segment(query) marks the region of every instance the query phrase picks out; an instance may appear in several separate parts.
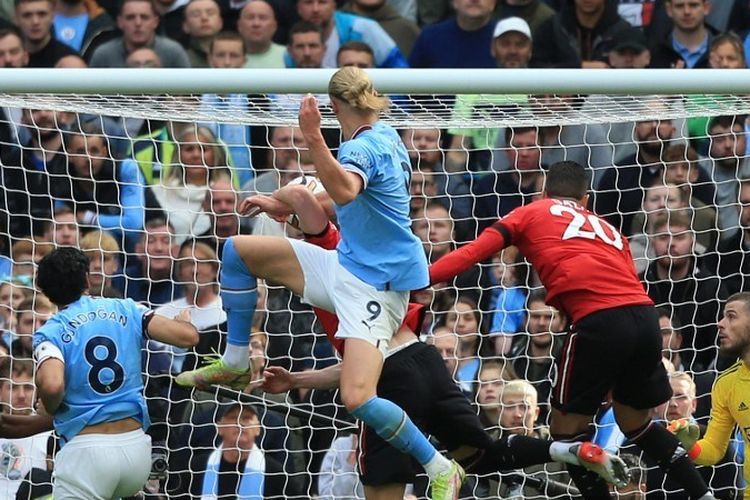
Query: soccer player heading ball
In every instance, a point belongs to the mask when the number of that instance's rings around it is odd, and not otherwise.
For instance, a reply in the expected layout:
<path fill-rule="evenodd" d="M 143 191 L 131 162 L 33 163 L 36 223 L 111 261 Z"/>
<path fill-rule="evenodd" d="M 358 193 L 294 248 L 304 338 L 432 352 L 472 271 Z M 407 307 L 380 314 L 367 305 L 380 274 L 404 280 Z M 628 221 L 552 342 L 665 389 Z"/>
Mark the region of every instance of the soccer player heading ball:
<path fill-rule="evenodd" d="M 552 395 L 551 431 L 555 439 L 587 439 L 593 417 L 611 390 L 617 423 L 628 438 L 658 463 L 693 498 L 713 498 L 679 441 L 662 426 L 651 421 L 650 409 L 670 399 L 671 389 L 661 358 L 661 335 L 656 309 L 637 277 L 627 240 L 610 224 L 587 210 L 589 178 L 585 168 L 571 160 L 552 165 L 546 176 L 543 199 L 516 209 L 487 229 L 473 242 L 443 257 L 430 267 L 430 283 L 445 282 L 510 245 L 515 245 L 536 269 L 547 292 L 547 303 L 564 312 L 573 323 L 558 360 L 558 375 Z M 589 498 L 609 498 L 609 492 L 605 481 L 579 466 L 568 465 L 570 474 L 582 494 Z"/>
<path fill-rule="evenodd" d="M 321 116 L 314 96 L 304 97 L 299 112 L 299 124 L 309 148 L 318 176 L 334 204 L 343 237 L 336 250 L 325 250 L 305 242 L 272 237 L 240 236 L 229 239 L 224 247 L 220 280 L 223 305 L 228 314 L 228 345 L 223 357 L 215 363 L 177 377 L 177 382 L 187 386 L 228 385 L 243 389 L 248 383 L 248 341 L 257 298 L 256 279 L 263 278 L 286 287 L 312 305 L 337 314 L 340 324 L 337 337 L 345 340 L 340 386 L 342 400 L 348 411 L 373 429 L 394 447 L 413 456 L 424 468 L 431 480 L 433 499 L 456 498 L 464 474 L 460 466 L 439 454 L 400 407 L 375 395 L 387 344 L 405 316 L 410 291 L 426 287 L 428 283 L 427 263 L 420 240 L 411 233 L 409 184 L 411 173 L 409 156 L 396 130 L 379 121 L 379 115 L 389 104 L 388 99 L 377 94 L 365 72 L 355 67 L 346 67 L 337 71 L 330 80 L 328 92 L 344 138 L 335 159 L 321 135 Z M 249 199 L 240 205 L 240 213 L 248 213 L 256 208 Z"/>
<path fill-rule="evenodd" d="M 495 440 L 485 431 L 477 413 L 450 374 L 440 353 L 434 346 L 420 342 L 414 332 L 419 330 L 424 321 L 425 306 L 410 302 L 403 324 L 391 339 L 378 386 L 378 394 L 395 403 L 407 412 L 416 425 L 438 440 L 469 473 L 482 475 L 493 474 L 499 470 L 512 470 L 553 460 L 583 466 L 621 487 L 628 484 L 629 478 L 625 464 L 618 458 L 590 443 L 547 441 L 520 434 L 507 435 Z M 359 436 L 358 470 L 367 498 L 403 500 L 406 484 L 414 482 L 412 459 L 382 440 L 365 425 Z M 340 233 L 330 221 L 327 212 L 309 188 L 291 183 L 268 196 L 260 195 L 252 197 L 254 204 L 274 218 L 283 218 L 290 210 L 298 215 L 301 230 L 306 234 L 305 240 L 326 249 L 335 249 L 340 239 Z M 291 373 L 280 367 L 266 367 L 262 388 L 269 393 L 286 392 L 292 388 L 331 389 L 339 386 L 341 364 L 321 369 Z M 343 354 L 342 340 L 335 338 L 339 322 L 334 314 L 313 308 L 332 345 Z M 286 206 L 280 208 L 279 200 Z"/>

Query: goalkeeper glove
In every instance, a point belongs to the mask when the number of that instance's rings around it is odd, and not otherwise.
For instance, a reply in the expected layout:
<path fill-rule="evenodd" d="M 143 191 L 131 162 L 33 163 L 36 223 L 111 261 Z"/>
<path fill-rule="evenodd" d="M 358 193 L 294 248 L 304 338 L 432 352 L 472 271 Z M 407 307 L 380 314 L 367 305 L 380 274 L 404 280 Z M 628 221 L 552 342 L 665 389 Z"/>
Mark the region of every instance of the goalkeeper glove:
<path fill-rule="evenodd" d="M 683 446 L 688 452 L 689 458 L 694 459 L 700 452 L 700 447 L 695 445 L 700 437 L 700 430 L 697 424 L 687 419 L 686 418 L 674 420 L 669 422 L 667 429 L 676 436 Z"/>

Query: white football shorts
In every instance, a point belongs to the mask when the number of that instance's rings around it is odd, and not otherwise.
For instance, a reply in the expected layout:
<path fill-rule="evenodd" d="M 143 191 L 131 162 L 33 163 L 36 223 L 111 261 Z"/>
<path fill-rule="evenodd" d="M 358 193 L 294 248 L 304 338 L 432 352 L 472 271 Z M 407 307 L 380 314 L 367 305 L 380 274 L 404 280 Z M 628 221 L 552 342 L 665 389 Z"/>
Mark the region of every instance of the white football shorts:
<path fill-rule="evenodd" d="M 335 250 L 326 250 L 301 240 L 289 240 L 301 266 L 305 280 L 303 302 L 336 314 L 339 320 L 337 338 L 357 338 L 365 340 L 377 347 L 384 355 L 387 350 L 388 342 L 401 325 L 407 310 L 409 291 L 381 291 L 359 279 L 340 264 Z"/>
<path fill-rule="evenodd" d="M 140 429 L 134 431 L 118 434 L 85 434 L 76 436 L 63 446 L 56 457 L 53 478 L 53 496 L 55 500 L 107 500 L 133 496 L 142 490 L 148 479 L 151 469 L 151 438 Z"/>

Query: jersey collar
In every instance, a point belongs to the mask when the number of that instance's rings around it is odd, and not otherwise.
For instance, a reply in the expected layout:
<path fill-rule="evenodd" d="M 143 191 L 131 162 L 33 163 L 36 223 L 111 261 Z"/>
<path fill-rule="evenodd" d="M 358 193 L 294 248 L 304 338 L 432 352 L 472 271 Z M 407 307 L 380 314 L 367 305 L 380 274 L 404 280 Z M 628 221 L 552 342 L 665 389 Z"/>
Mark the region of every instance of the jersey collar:
<path fill-rule="evenodd" d="M 366 124 L 357 128 L 353 133 L 351 137 L 351 139 L 355 139 L 356 137 L 365 132 L 372 129 L 372 125 L 368 124 Z"/>

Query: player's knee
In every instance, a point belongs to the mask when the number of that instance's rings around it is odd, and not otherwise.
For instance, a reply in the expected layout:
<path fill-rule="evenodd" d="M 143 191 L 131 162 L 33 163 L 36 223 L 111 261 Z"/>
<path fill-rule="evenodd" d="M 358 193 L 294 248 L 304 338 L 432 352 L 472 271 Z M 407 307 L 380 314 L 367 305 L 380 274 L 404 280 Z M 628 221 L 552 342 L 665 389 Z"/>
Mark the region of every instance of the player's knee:
<path fill-rule="evenodd" d="M 368 390 L 363 386 L 351 385 L 353 386 L 342 386 L 340 391 L 342 402 L 348 411 L 351 413 L 371 399 L 375 394 Z"/>
<path fill-rule="evenodd" d="M 613 407 L 616 422 L 622 431 L 626 434 L 636 430 L 642 428 L 651 421 L 650 410 L 641 410 L 633 408 L 629 406 L 614 402 Z"/>
<path fill-rule="evenodd" d="M 234 274 L 248 273 L 249 272 L 245 263 L 237 248 L 237 237 L 230 237 L 225 243 L 222 254 L 222 263 L 223 269 Z"/>
<path fill-rule="evenodd" d="M 228 291 L 235 295 L 244 292 L 253 292 L 257 286 L 257 280 L 250 272 L 242 257 L 236 247 L 236 238 L 232 237 L 225 243 L 222 256 L 222 267 L 220 275 L 220 279 L 222 291 Z"/>
<path fill-rule="evenodd" d="M 593 436 L 593 427 L 590 419 L 578 418 L 567 418 L 561 415 L 554 415 L 550 428 L 550 432 L 554 440 L 579 440 L 581 436 L 588 435 Z"/>

